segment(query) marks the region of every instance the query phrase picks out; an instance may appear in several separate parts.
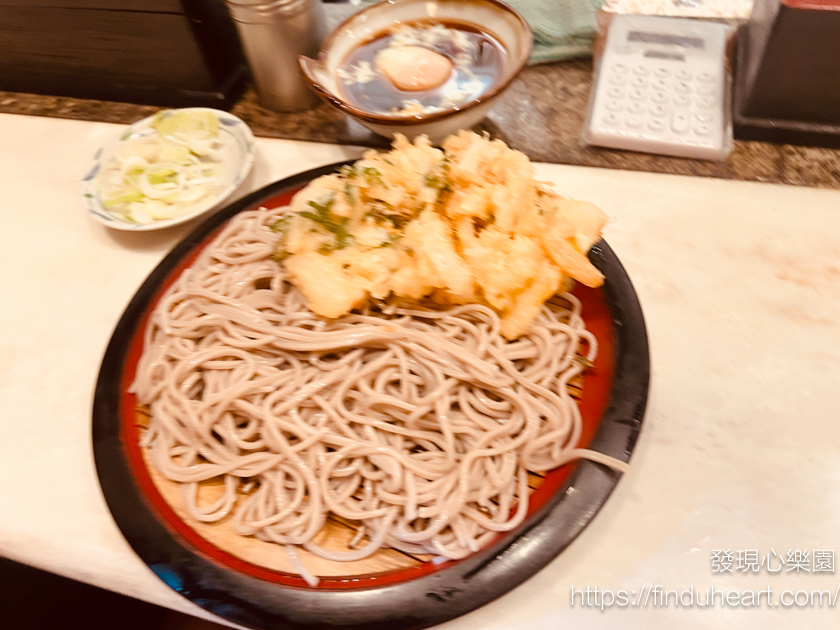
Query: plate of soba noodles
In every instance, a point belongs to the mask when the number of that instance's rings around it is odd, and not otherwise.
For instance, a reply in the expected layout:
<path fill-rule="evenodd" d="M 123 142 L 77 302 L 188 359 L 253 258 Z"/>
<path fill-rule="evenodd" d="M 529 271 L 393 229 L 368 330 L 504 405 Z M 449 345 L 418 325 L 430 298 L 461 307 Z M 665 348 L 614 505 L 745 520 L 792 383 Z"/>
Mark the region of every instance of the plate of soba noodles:
<path fill-rule="evenodd" d="M 170 587 L 214 614 L 248 627 L 416 629 L 438 624 L 484 605 L 530 578 L 564 550 L 595 516 L 625 472 L 641 428 L 649 384 L 648 342 L 643 315 L 631 281 L 600 233 L 608 220 L 602 210 L 587 201 L 569 199 L 536 177 L 528 157 L 487 136 L 462 131 L 435 147 L 423 136 L 412 142 L 398 135 L 390 152 L 369 152 L 356 162 L 327 166 L 276 182 L 219 211 L 179 244 L 148 277 L 118 322 L 100 369 L 93 409 L 93 447 L 100 484 L 117 525 L 140 558 Z"/>

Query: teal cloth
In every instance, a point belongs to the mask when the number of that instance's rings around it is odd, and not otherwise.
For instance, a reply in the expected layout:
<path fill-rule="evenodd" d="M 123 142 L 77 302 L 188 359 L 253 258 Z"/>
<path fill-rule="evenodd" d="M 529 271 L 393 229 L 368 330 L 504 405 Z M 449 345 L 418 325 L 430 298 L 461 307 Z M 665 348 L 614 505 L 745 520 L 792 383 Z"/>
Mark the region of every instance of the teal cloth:
<path fill-rule="evenodd" d="M 596 13 L 603 4 L 603 0 L 504 0 L 522 14 L 530 24 L 534 39 L 534 46 L 530 60 L 531 64 L 547 63 L 572 58 L 591 56 L 593 42 L 597 29 Z"/>

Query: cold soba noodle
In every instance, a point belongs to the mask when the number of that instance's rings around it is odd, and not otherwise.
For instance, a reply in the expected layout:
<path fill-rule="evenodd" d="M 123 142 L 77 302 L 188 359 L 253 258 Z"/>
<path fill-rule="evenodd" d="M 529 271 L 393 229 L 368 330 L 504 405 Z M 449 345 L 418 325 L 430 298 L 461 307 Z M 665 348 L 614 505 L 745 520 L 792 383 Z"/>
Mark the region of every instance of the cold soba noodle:
<path fill-rule="evenodd" d="M 314 314 L 274 256 L 278 236 L 272 226 L 289 211 L 282 208 L 239 213 L 164 295 L 151 316 L 134 386 L 139 402 L 150 406 L 151 420 L 142 442 L 151 451 L 151 462 L 165 478 L 182 484 L 184 506 L 191 517 L 208 523 L 231 517 L 237 533 L 285 546 L 292 562 L 312 585 L 318 582 L 297 559 L 298 546 L 331 561 L 362 560 L 384 547 L 451 560 L 464 557 L 522 522 L 528 510 L 528 471 L 543 472 L 584 457 L 623 470 L 627 465 L 595 452 L 576 448 L 581 434 L 581 417 L 566 385 L 596 357 L 597 341 L 584 327 L 578 300 L 566 292 L 543 306 L 529 332 L 510 342 L 500 334 L 500 315 L 484 304 L 408 307 L 377 301 L 332 321 Z M 331 514 L 358 524 L 358 533 L 347 551 L 326 550 L 311 542 Z M 199 505 L 198 488 L 204 481 L 224 479 L 224 494 L 212 505 Z"/>

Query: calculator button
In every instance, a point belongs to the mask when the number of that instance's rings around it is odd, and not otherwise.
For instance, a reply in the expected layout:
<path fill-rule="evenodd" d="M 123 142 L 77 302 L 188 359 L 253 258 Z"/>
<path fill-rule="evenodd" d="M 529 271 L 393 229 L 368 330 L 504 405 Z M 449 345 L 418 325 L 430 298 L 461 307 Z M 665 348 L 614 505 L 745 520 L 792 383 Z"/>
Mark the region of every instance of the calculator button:
<path fill-rule="evenodd" d="M 653 116 L 658 117 L 665 117 L 668 113 L 666 108 L 660 104 L 656 104 L 651 106 L 649 111 Z"/>
<path fill-rule="evenodd" d="M 711 82 L 714 78 L 712 74 L 708 72 L 703 72 L 698 75 L 699 82 L 700 81 L 705 83 L 710 82 Z"/>
<path fill-rule="evenodd" d="M 645 76 L 649 74 L 649 71 L 647 67 L 640 65 L 638 65 L 633 68 L 634 73 L 638 76 Z"/>
<path fill-rule="evenodd" d="M 681 107 L 685 107 L 689 105 L 691 101 L 690 97 L 683 94 L 679 94 L 674 97 L 673 101 L 676 106 Z"/>
<path fill-rule="evenodd" d="M 692 79 L 692 74 L 689 72 L 685 70 L 680 70 L 675 75 L 678 80 L 683 81 L 688 81 Z"/>
<path fill-rule="evenodd" d="M 668 98 L 666 94 L 662 92 L 654 92 L 651 97 L 651 101 L 656 104 L 662 104 L 667 102 Z"/>
<path fill-rule="evenodd" d="M 618 74 L 613 74 L 610 78 L 609 80 L 611 84 L 616 85 L 624 85 L 626 82 L 626 78 Z"/>
<path fill-rule="evenodd" d="M 658 78 L 666 78 L 670 76 L 670 71 L 665 68 L 657 68 L 654 72 L 654 76 Z"/>
<path fill-rule="evenodd" d="M 627 126 L 631 128 L 636 128 L 641 127 L 642 123 L 642 118 L 639 116 L 633 115 L 625 117 L 624 121 Z"/>
<path fill-rule="evenodd" d="M 647 94 L 642 90 L 636 88 L 629 91 L 629 95 L 631 99 L 636 100 L 645 100 Z"/>
<path fill-rule="evenodd" d="M 710 123 L 695 122 L 693 129 L 696 134 L 702 136 L 707 136 L 711 135 L 712 131 L 712 127 Z"/>
<path fill-rule="evenodd" d="M 687 115 L 680 113 L 675 113 L 672 117 L 670 126 L 673 132 L 683 134 L 687 132 L 689 128 L 690 124 L 689 118 Z"/>
<path fill-rule="evenodd" d="M 696 103 L 699 107 L 706 108 L 710 108 L 715 105 L 715 101 L 714 97 L 710 96 L 701 96 L 696 99 Z"/>
<path fill-rule="evenodd" d="M 664 91 L 668 91 L 670 84 L 667 80 L 661 78 L 653 81 L 652 85 L 654 89 Z"/>
<path fill-rule="evenodd" d="M 619 111 L 623 108 L 623 103 L 617 99 L 611 99 L 606 102 L 605 108 L 611 111 Z"/>
<path fill-rule="evenodd" d="M 638 88 L 643 88 L 648 85 L 648 81 L 641 77 L 634 77 L 631 82 L 631 86 Z"/>
<path fill-rule="evenodd" d="M 617 86 L 609 89 L 607 95 L 611 98 L 622 98 L 624 95 L 624 90 Z"/>
<path fill-rule="evenodd" d="M 684 81 L 679 82 L 675 83 L 674 90 L 679 93 L 690 93 L 692 88 L 690 84 Z"/>
<path fill-rule="evenodd" d="M 654 119 L 650 119 L 647 124 L 648 129 L 655 132 L 662 132 L 665 128 L 665 124 L 660 120 Z"/>
<path fill-rule="evenodd" d="M 623 73 L 627 72 L 628 68 L 625 64 L 615 64 L 613 67 L 613 71 L 617 73 Z"/>
<path fill-rule="evenodd" d="M 708 124 L 712 122 L 713 118 L 712 114 L 708 112 L 699 112 L 694 114 L 693 118 L 696 123 L 701 123 Z"/>
<path fill-rule="evenodd" d="M 636 102 L 632 102 L 625 110 L 631 114 L 638 115 L 644 113 L 644 107 L 640 103 Z"/>
<path fill-rule="evenodd" d="M 714 87 L 708 84 L 700 84 L 697 88 L 697 93 L 701 95 L 711 95 L 714 91 Z"/>
<path fill-rule="evenodd" d="M 602 121 L 606 124 L 612 126 L 618 124 L 619 120 L 618 116 L 613 113 L 608 113 L 602 117 Z"/>

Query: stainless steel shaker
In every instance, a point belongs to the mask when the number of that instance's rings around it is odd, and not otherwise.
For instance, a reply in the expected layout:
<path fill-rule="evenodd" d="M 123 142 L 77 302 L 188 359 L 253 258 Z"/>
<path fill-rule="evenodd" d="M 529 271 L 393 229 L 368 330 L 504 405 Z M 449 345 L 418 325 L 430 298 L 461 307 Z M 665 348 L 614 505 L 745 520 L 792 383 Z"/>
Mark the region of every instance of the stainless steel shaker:
<path fill-rule="evenodd" d="M 298 55 L 317 56 L 324 34 L 325 16 L 321 0 L 225 0 L 229 11 L 236 25 L 255 82 L 260 104 L 269 109 L 282 112 L 298 111 L 312 107 L 318 102 L 318 98 L 308 87 L 302 77 L 298 62 Z"/>

